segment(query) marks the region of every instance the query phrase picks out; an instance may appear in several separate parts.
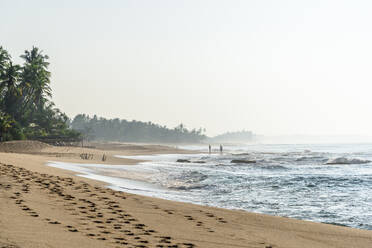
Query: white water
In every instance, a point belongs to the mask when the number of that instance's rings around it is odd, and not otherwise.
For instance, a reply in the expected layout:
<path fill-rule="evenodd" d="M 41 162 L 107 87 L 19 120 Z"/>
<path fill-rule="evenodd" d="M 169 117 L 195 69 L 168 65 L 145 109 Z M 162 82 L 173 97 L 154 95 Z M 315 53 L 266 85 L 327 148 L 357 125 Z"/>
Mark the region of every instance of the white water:
<path fill-rule="evenodd" d="M 47 163 L 51 166 L 74 171 L 80 175 L 89 178 L 103 181 L 109 184 L 112 189 L 150 196 L 174 200 L 233 209 L 241 209 L 256 212 L 322 222 L 333 223 L 366 229 L 372 229 L 372 163 L 367 161 L 372 159 L 372 144 L 362 144 L 326 145 L 257 145 L 226 147 L 224 155 L 216 154 L 176 154 L 141 156 L 124 156 L 128 158 L 133 158 L 150 161 L 134 165 L 118 165 L 76 164 L 56 162 Z M 250 160 L 256 160 L 255 164 L 232 164 L 231 159 Z M 203 161 L 203 164 L 195 163 L 177 163 L 176 159 L 187 159 L 191 161 Z M 193 149 L 207 149 L 193 146 Z M 341 164 L 326 164 L 330 162 Z"/>

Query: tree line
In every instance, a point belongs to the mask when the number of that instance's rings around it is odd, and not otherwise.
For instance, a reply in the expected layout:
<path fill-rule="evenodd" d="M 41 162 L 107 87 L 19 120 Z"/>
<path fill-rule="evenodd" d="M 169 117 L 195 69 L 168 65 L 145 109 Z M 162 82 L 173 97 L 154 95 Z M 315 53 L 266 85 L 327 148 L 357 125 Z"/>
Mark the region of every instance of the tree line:
<path fill-rule="evenodd" d="M 122 142 L 137 142 L 160 143 L 199 143 L 207 137 L 204 135 L 205 129 L 202 128 L 189 130 L 182 124 L 179 125 L 174 128 L 170 128 L 149 122 L 143 122 L 134 120 L 130 121 L 123 119 L 108 119 L 100 117 L 100 118 L 95 115 L 91 117 L 85 114 L 77 114 L 71 123 L 71 127 L 75 130 L 81 132 L 87 140 L 117 141 Z"/>
<path fill-rule="evenodd" d="M 78 139 L 81 134 L 69 128 L 68 123 L 69 118 L 57 108 L 51 100 L 52 92 L 50 85 L 50 80 L 51 74 L 48 70 L 49 63 L 48 61 L 49 57 L 36 47 L 34 47 L 30 50 L 26 50 L 20 57 L 23 61 L 23 65 L 14 64 L 10 55 L 4 48 L 0 46 L 0 141 L 27 139 L 44 139 L 48 138 L 69 139 Z"/>
<path fill-rule="evenodd" d="M 51 79 L 51 74 L 48 69 L 49 65 L 48 58 L 39 48 L 33 46 L 31 50 L 26 50 L 20 57 L 24 63 L 20 65 L 13 63 L 11 55 L 4 48 L 0 46 L 0 141 L 29 139 L 47 141 L 80 141 L 82 138 L 109 141 L 136 142 L 188 143 L 196 143 L 206 139 L 204 128 L 188 130 L 182 123 L 174 128 L 169 128 L 155 124 L 151 122 L 131 121 L 116 119 L 111 119 L 99 118 L 96 116 L 90 117 L 84 114 L 78 114 L 71 122 L 67 115 L 56 108 L 52 100 Z"/>

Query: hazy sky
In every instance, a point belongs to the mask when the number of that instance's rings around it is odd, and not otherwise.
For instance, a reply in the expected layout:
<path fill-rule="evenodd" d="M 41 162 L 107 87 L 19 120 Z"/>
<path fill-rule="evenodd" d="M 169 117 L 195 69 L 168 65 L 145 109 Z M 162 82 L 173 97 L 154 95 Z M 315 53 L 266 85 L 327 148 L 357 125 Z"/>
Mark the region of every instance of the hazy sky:
<path fill-rule="evenodd" d="M 339 1 L 260 0 L 252 1 L 160 0 L 108 1 L 75 1 L 0 0 L 0 45 L 4 46 L 19 63 L 18 55 L 35 44 L 50 56 L 52 79 L 53 99 L 57 106 L 71 117 L 78 113 L 96 114 L 100 116 L 151 121 L 172 127 L 182 122 L 189 128 L 204 126 L 209 136 L 229 130 L 249 129 L 257 133 L 270 135 L 274 134 L 363 134 L 372 135 L 372 1 Z"/>

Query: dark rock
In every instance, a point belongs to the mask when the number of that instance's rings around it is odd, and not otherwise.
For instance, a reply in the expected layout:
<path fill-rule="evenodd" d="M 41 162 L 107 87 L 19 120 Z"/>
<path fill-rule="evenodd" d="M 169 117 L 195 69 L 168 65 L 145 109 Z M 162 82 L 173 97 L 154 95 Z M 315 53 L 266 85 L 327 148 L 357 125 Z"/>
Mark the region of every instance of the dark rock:
<path fill-rule="evenodd" d="M 251 154 L 248 153 L 239 153 L 235 154 L 231 154 L 234 156 L 247 156 Z"/>
<path fill-rule="evenodd" d="M 231 160 L 231 163 L 240 163 L 249 164 L 256 163 L 256 161 L 254 160 L 241 160 L 237 159 L 235 160 Z"/>
<path fill-rule="evenodd" d="M 175 162 L 184 163 L 191 163 L 191 161 L 186 159 L 179 159 Z"/>

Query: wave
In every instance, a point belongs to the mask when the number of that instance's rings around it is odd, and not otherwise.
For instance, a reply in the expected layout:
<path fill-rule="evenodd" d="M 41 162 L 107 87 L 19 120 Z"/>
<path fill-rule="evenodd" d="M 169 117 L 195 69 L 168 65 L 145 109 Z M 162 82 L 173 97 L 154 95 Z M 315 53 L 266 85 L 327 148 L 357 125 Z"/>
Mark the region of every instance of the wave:
<path fill-rule="evenodd" d="M 178 175 L 169 175 L 166 181 L 167 182 L 162 183 L 162 187 L 163 186 L 170 189 L 185 190 L 200 189 L 205 187 L 208 185 L 206 184 L 200 183 L 209 177 L 208 176 L 202 173 L 195 171 L 185 171 Z"/>
<path fill-rule="evenodd" d="M 195 171 L 187 171 L 181 174 L 181 175 L 177 177 L 177 179 L 181 180 L 187 183 L 193 183 L 200 182 L 206 179 L 208 176 L 202 173 Z"/>
<path fill-rule="evenodd" d="M 262 165 L 258 167 L 260 168 L 270 170 L 288 170 L 290 169 L 286 167 L 281 165 Z"/>
<path fill-rule="evenodd" d="M 252 154 L 249 153 L 238 153 L 234 154 L 230 154 L 233 156 L 248 156 Z"/>
<path fill-rule="evenodd" d="M 207 186 L 208 185 L 202 185 L 196 184 L 198 185 L 188 184 L 179 184 L 177 185 L 168 185 L 167 188 L 177 190 L 186 190 L 184 191 L 196 189 L 201 189 Z"/>
<path fill-rule="evenodd" d="M 331 159 L 326 162 L 326 164 L 332 165 L 333 164 L 364 164 L 372 162 L 369 160 L 365 160 L 356 158 L 352 158 L 338 157 L 340 158 Z"/>
<path fill-rule="evenodd" d="M 302 156 L 295 159 L 295 161 L 299 162 L 306 161 L 310 161 L 321 160 L 325 161 L 329 160 L 325 157 L 321 156 Z"/>

